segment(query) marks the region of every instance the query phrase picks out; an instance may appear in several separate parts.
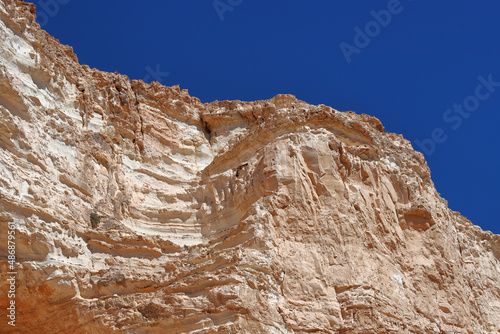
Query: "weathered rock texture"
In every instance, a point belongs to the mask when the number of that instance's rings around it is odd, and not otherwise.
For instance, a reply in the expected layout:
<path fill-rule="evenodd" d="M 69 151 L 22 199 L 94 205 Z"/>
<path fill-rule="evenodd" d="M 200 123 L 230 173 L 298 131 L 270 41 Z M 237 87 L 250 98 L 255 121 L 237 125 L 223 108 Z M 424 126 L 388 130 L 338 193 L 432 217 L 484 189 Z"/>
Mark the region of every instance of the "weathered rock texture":
<path fill-rule="evenodd" d="M 450 209 L 434 188 L 425 160 L 402 136 L 386 132 L 377 118 L 305 103 L 290 95 L 280 95 L 263 102 L 224 101 L 204 104 L 184 90 L 130 79 L 120 74 L 105 73 L 79 64 L 71 48 L 60 44 L 35 24 L 34 6 L 20 1 L 0 0 L 0 189 L 1 263 L 0 332 L 35 333 L 494 333 L 500 333 L 500 236 L 484 231 Z M 7 222 L 16 223 L 17 265 L 16 328 L 6 325 Z"/>

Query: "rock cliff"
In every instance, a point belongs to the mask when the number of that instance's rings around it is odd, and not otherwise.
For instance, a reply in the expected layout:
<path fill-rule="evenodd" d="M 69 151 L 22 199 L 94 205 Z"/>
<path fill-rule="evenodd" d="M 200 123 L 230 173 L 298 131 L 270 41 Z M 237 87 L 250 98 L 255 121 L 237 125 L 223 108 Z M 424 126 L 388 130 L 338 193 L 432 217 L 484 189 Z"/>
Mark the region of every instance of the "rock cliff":
<path fill-rule="evenodd" d="M 450 208 L 435 190 L 425 159 L 400 135 L 386 132 L 377 118 L 308 104 L 288 94 L 256 102 L 230 101 L 203 103 L 177 86 L 166 87 L 154 82 L 150 84 L 80 65 L 72 49 L 59 43 L 35 23 L 35 7 L 18 0 L 0 0 L 0 302 L 0 332 L 20 333 L 475 333 L 500 333 L 500 236 L 482 230 Z M 9 324 L 8 272 L 15 271 L 15 328 Z M 15 225 L 16 264 L 9 269 L 8 230 Z"/>

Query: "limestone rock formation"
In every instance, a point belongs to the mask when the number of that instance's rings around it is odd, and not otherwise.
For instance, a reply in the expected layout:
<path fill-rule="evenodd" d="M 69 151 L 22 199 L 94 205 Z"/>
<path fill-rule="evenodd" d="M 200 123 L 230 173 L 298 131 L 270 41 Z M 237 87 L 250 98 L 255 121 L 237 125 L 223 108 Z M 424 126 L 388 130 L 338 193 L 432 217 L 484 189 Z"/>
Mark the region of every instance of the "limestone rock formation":
<path fill-rule="evenodd" d="M 0 333 L 469 333 L 500 333 L 500 236 L 483 231 L 449 207 L 436 191 L 423 155 L 400 135 L 386 132 L 377 118 L 308 104 L 290 95 L 279 95 L 269 100 L 252 102 L 230 101 L 203 103 L 180 88 L 139 81 L 80 65 L 73 51 L 40 29 L 35 20 L 35 7 L 20 0 L 0 0 L 0 315 Z M 16 327 L 8 325 L 8 234 L 9 226 L 15 226 L 16 260 Z"/>

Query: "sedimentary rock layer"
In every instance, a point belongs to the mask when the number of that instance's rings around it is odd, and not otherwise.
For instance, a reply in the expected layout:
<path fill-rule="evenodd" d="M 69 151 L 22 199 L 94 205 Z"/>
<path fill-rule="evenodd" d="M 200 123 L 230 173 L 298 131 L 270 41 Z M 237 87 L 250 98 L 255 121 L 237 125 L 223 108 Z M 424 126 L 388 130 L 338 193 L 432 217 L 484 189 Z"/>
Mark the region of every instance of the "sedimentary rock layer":
<path fill-rule="evenodd" d="M 166 87 L 154 82 L 149 84 L 115 73 L 107 73 L 81 65 L 72 50 L 41 30 L 35 20 L 35 6 L 20 1 L 0 0 L 0 287 L 0 332 L 31 333 L 500 333 L 500 236 L 482 230 L 450 208 L 435 190 L 425 159 L 400 135 L 386 132 L 377 118 L 308 104 L 290 95 L 279 95 L 269 100 L 252 102 L 230 101 L 203 103 L 177 86 Z M 8 326 L 7 240 L 9 223 L 16 226 L 16 327 Z"/>

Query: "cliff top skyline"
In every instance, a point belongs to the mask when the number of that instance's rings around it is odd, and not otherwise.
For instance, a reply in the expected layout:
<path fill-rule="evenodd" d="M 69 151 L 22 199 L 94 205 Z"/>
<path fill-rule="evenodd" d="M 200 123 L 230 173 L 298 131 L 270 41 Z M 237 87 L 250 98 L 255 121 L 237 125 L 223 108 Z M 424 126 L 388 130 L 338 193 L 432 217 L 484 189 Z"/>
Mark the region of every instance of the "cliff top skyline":
<path fill-rule="evenodd" d="M 387 1 L 371 1 L 316 3 L 293 1 L 282 2 L 248 1 L 209 1 L 201 4 L 190 1 L 125 5 L 117 1 L 45 1 L 31 1 L 37 5 L 38 22 L 52 35 L 73 47 L 81 63 L 110 72 L 117 71 L 134 79 L 154 80 L 168 86 L 177 84 L 205 102 L 216 100 L 263 100 L 279 94 L 291 94 L 308 103 L 328 105 L 339 110 L 350 110 L 375 116 L 380 119 L 388 131 L 403 134 L 428 161 L 437 190 L 449 201 L 450 208 L 458 211 L 486 230 L 500 234 L 495 208 L 499 199 L 500 178 L 495 177 L 500 161 L 500 136 L 496 125 L 500 123 L 500 92 L 496 83 L 500 81 L 500 42 L 496 35 L 500 28 L 496 15 L 500 9 L 500 4 L 492 1 L 471 2 Z M 484 87 L 484 82 L 490 82 L 490 87 Z"/>
<path fill-rule="evenodd" d="M 59 42 L 36 23 L 35 6 L 20 0 L 0 0 L 0 283 L 0 309 L 4 310 L 0 332 L 25 333 L 260 333 L 500 333 L 500 234 L 492 234 L 448 207 L 448 201 L 437 192 L 426 160 L 404 136 L 384 129 L 381 120 L 365 113 L 343 112 L 324 104 L 310 104 L 288 93 L 250 102 L 234 100 L 204 103 L 178 86 L 134 80 L 118 72 L 106 72 L 80 63 L 72 48 Z M 354 46 L 345 41 L 338 45 L 347 58 L 360 52 L 369 35 L 403 11 L 400 3 L 389 1 L 386 9 L 372 13 L 364 32 L 355 26 Z M 463 98 L 463 104 L 446 111 L 446 117 L 457 117 L 492 99 L 498 84 L 491 73 L 477 76 L 474 90 Z M 144 80 L 164 80 L 172 75 L 158 64 L 145 66 Z M 429 150 L 444 142 L 445 130 L 437 128 L 421 144 Z M 55 18 L 67 0 L 49 0 L 44 6 Z M 224 15 L 237 9 L 216 0 L 215 14 L 224 23 Z M 477 169 L 466 172 L 473 179 Z M 243 3 L 231 0 L 231 6 Z"/>

